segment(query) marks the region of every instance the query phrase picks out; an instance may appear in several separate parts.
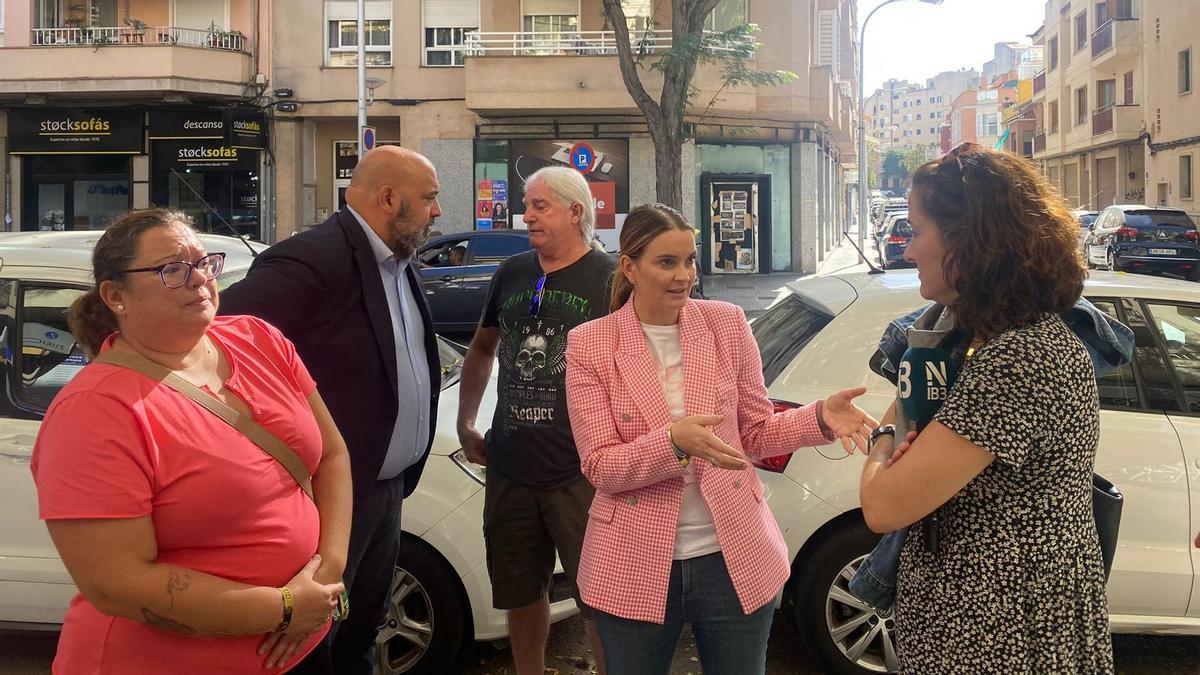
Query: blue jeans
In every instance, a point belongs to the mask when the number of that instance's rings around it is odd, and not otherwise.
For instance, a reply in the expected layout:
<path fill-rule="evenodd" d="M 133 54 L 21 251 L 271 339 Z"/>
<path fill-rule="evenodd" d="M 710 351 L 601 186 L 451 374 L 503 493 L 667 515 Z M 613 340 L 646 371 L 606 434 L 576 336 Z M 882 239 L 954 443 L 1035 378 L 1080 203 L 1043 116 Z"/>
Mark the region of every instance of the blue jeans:
<path fill-rule="evenodd" d="M 705 675 L 763 675 L 765 671 L 766 648 L 774 613 L 774 602 L 770 601 L 749 615 L 744 614 L 727 570 L 723 555 L 719 552 L 696 558 L 672 562 L 664 624 L 626 619 L 594 609 L 594 620 L 602 642 L 607 673 L 611 675 L 666 675 L 669 671 L 674 653 L 685 622 L 691 624 L 697 645 L 701 667 Z"/>

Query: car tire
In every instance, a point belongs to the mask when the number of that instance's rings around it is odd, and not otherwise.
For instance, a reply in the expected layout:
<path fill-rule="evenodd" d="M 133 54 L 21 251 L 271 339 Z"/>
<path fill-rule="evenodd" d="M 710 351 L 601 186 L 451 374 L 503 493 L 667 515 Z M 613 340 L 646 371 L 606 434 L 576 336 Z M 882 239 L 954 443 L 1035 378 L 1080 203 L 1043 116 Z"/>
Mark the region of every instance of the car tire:
<path fill-rule="evenodd" d="M 1116 259 L 1114 251 L 1111 249 L 1106 250 L 1106 269 L 1110 271 L 1118 271 L 1116 264 Z"/>
<path fill-rule="evenodd" d="M 453 665 L 463 643 L 465 630 L 470 623 L 470 609 L 458 575 L 448 562 L 430 546 L 414 537 L 405 536 L 401 543 L 388 611 L 376 641 L 376 672 L 380 675 L 438 675 L 453 671 Z"/>
<path fill-rule="evenodd" d="M 844 521 L 838 528 L 822 538 L 794 571 L 794 611 L 800 634 L 810 653 L 820 657 L 829 672 L 845 675 L 892 672 L 896 669 L 895 650 L 895 623 L 891 611 L 881 612 L 852 596 L 847 589 L 848 581 L 879 540 L 879 535 L 872 533 L 861 519 L 857 517 Z M 864 648 L 861 653 L 855 654 L 860 641 Z"/>

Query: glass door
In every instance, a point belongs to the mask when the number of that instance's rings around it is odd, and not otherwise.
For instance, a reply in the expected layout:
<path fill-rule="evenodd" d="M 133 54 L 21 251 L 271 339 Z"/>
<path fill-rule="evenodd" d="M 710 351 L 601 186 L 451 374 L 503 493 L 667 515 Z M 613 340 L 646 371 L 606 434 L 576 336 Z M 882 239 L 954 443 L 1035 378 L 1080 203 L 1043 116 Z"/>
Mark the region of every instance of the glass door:
<path fill-rule="evenodd" d="M 37 186 L 37 202 L 35 206 L 37 229 L 44 231 L 61 231 L 65 229 L 67 209 L 67 182 L 54 182 L 52 183 L 42 183 Z"/>

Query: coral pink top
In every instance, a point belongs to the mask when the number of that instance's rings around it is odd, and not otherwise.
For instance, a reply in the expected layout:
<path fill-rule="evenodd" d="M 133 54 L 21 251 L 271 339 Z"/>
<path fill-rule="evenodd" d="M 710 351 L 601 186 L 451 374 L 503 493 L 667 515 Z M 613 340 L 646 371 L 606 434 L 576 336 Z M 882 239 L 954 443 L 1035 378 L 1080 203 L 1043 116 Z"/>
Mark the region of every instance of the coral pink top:
<path fill-rule="evenodd" d="M 50 406 L 33 451 L 32 469 L 38 490 L 40 515 L 44 520 L 152 517 L 159 560 L 245 584 L 279 586 L 290 580 L 316 552 L 319 534 L 319 512 L 282 465 L 229 425 L 188 398 L 131 370 L 108 364 L 90 364 L 68 383 Z M 103 615 L 81 595 L 75 595 L 67 612 L 54 665 L 54 673 L 87 674 L 196 673 L 218 671 L 231 674 L 268 672 L 256 650 L 263 636 L 207 638 L 167 632 L 131 620 Z M 250 316 L 216 317 L 207 334 L 222 349 L 233 371 L 225 386 L 247 403 L 256 421 L 284 441 L 315 471 L 322 453 L 321 433 L 306 399 L 317 387 L 290 342 L 269 324 Z M 289 666 L 306 654 L 327 631 L 327 626 L 312 636 Z M 111 348 L 111 336 L 101 351 Z"/>

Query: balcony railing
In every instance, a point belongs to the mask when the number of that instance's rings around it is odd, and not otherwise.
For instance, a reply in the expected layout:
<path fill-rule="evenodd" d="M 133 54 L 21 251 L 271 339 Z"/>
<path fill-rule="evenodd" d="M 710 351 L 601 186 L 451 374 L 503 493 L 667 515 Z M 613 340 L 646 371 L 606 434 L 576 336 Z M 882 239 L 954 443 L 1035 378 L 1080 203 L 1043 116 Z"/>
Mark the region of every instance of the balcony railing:
<path fill-rule="evenodd" d="M 1095 57 L 1114 47 L 1113 46 L 1114 20 L 1109 20 L 1099 27 L 1093 32 L 1091 37 L 1092 49 L 1092 56 Z"/>
<path fill-rule="evenodd" d="M 1046 133 L 1040 129 L 1033 137 L 1033 151 L 1036 153 L 1045 151 L 1046 147 Z"/>
<path fill-rule="evenodd" d="M 145 27 L 141 28 L 125 27 L 66 27 L 33 29 L 31 45 L 36 46 L 85 46 L 124 45 L 161 45 L 184 46 L 245 52 L 246 37 L 238 31 L 231 31 L 174 27 Z"/>
<path fill-rule="evenodd" d="M 1033 77 L 1033 94 L 1035 95 L 1043 91 L 1046 86 L 1046 71 L 1042 70 Z"/>
<path fill-rule="evenodd" d="M 464 56 L 611 56 L 617 54 L 617 43 L 614 31 L 578 31 L 571 32 L 470 32 L 465 36 Z M 672 47 L 671 30 L 648 30 L 630 33 L 631 50 L 636 55 L 660 53 Z M 751 38 L 739 43 L 714 47 L 709 50 L 715 53 L 753 53 L 758 46 Z"/>
<path fill-rule="evenodd" d="M 1094 136 L 1109 132 L 1113 130 L 1114 114 L 1114 104 L 1109 104 L 1098 109 L 1093 113 L 1092 122 L 1092 133 Z"/>

